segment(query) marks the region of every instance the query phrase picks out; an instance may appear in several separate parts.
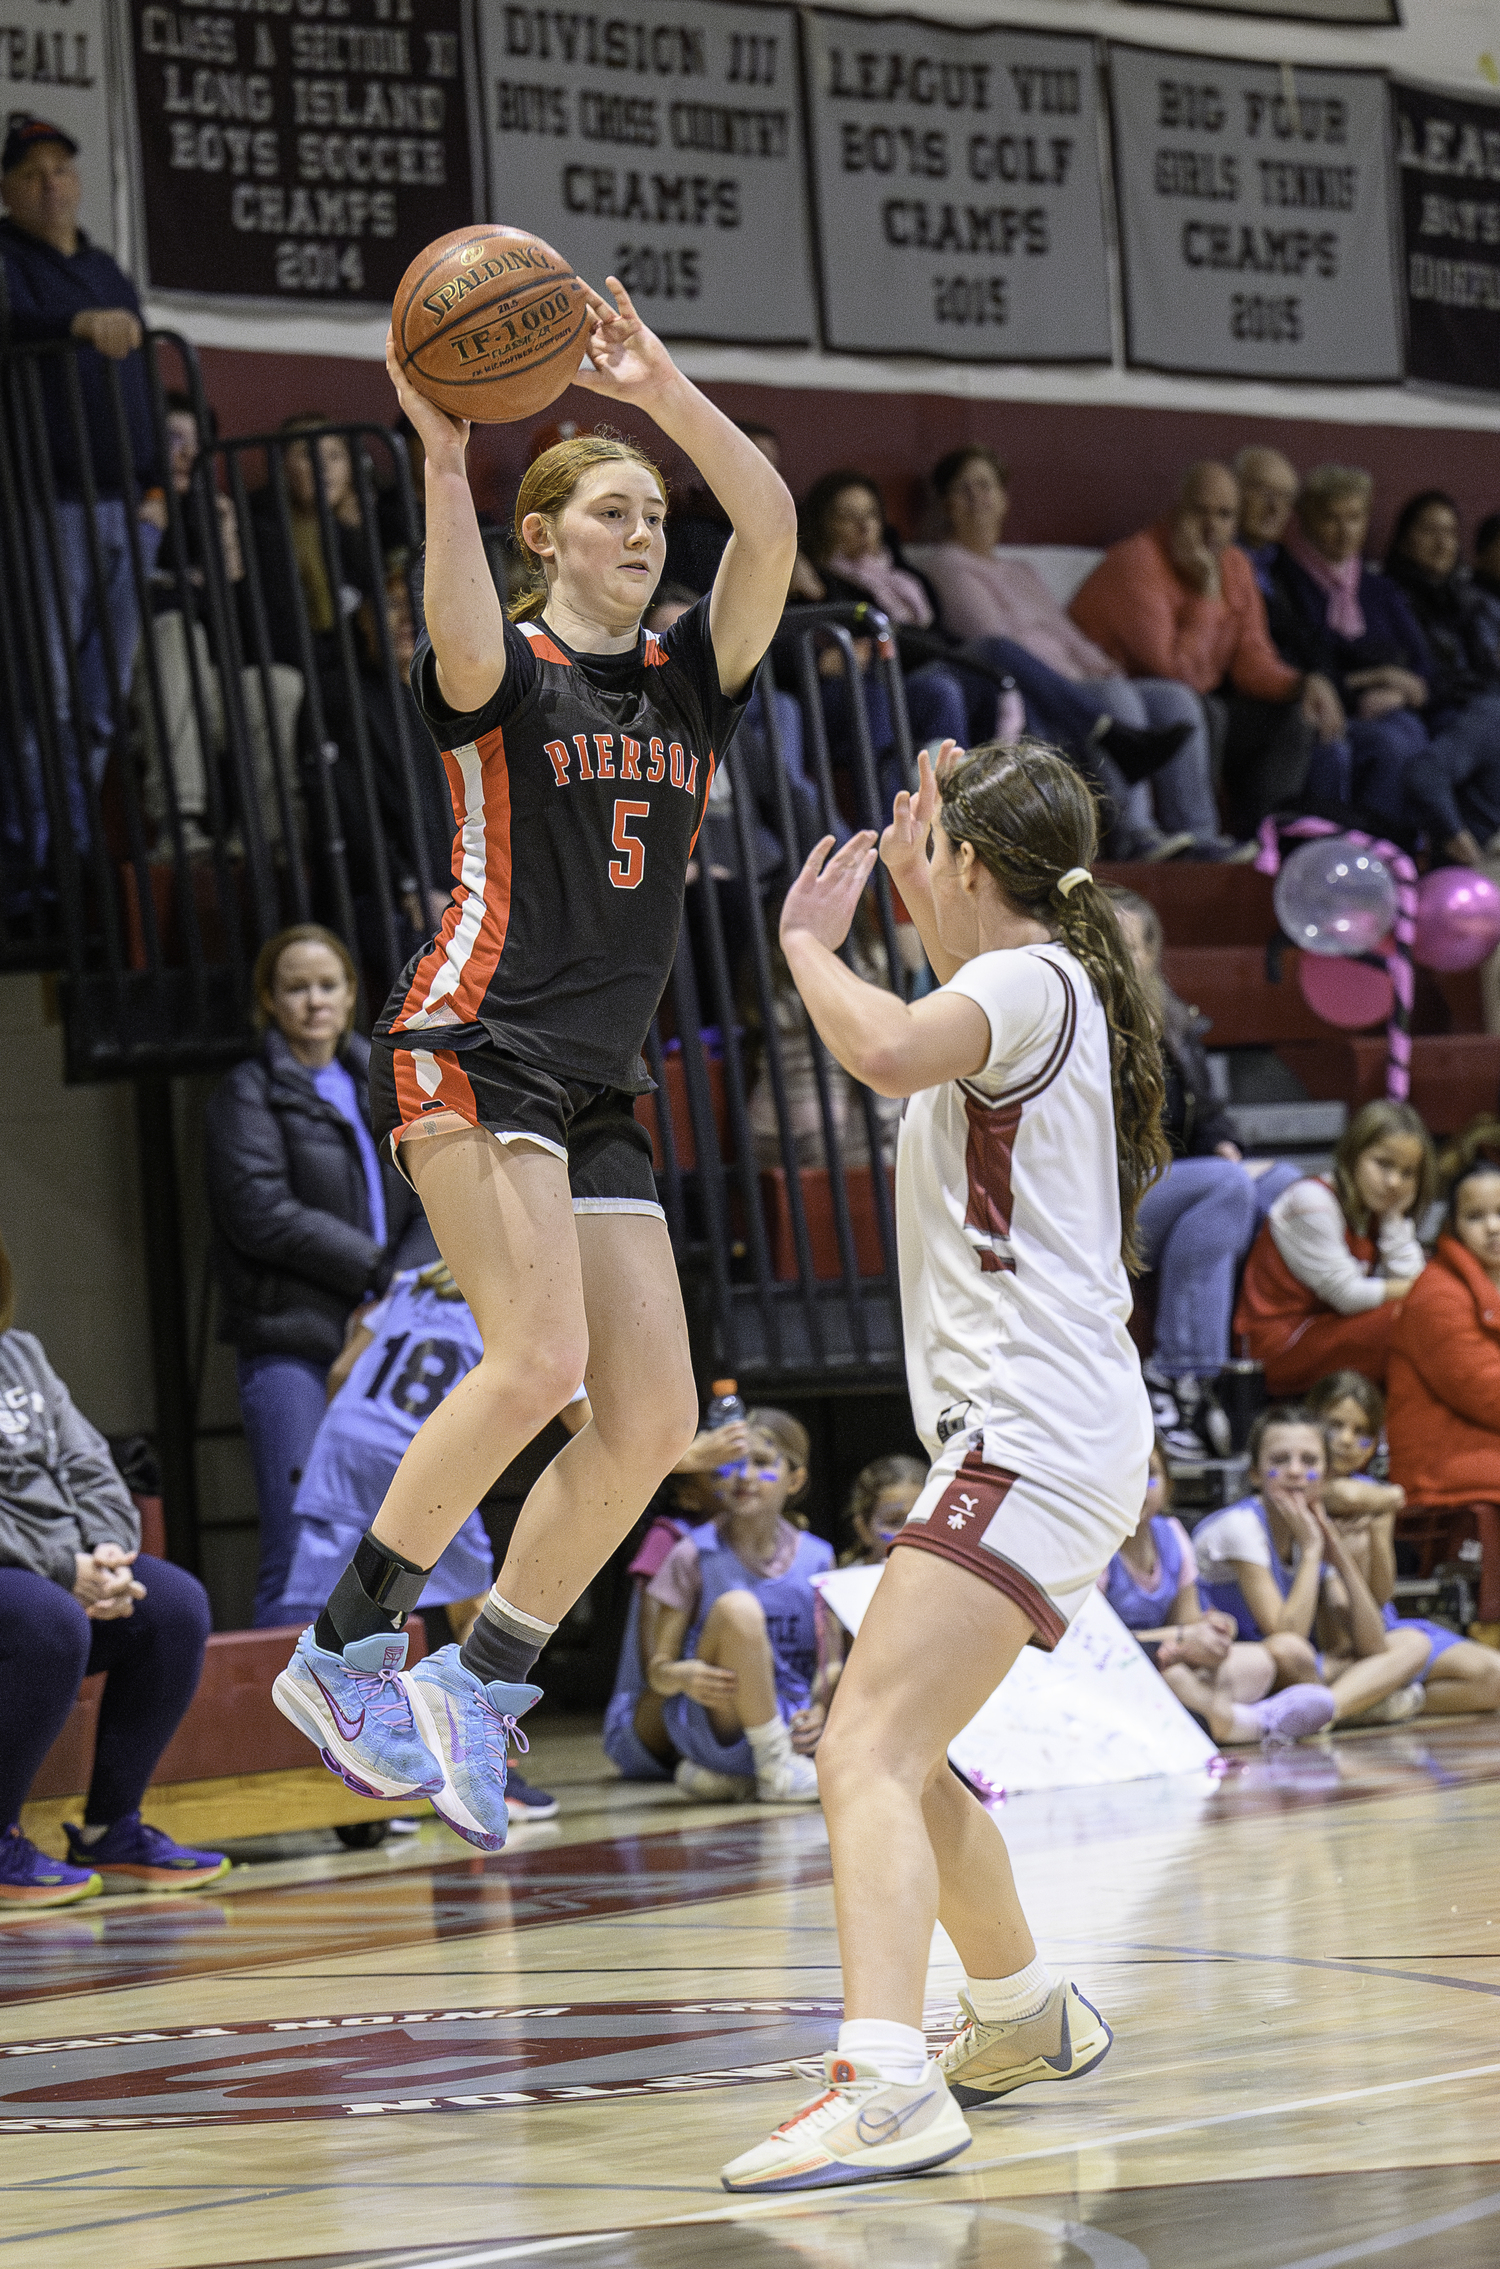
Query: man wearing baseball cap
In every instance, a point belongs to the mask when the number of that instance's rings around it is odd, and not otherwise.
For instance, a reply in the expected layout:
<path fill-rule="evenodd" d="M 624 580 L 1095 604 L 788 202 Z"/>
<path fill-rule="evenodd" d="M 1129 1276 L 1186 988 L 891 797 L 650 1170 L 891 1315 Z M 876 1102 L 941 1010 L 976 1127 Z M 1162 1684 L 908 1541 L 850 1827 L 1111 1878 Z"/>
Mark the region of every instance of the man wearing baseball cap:
<path fill-rule="evenodd" d="M 42 599 L 50 662 L 51 702 L 68 771 L 75 839 L 89 840 L 81 765 L 100 780 L 114 731 L 115 704 L 128 686 L 140 630 L 124 497 L 126 484 L 107 363 L 115 364 L 131 469 L 139 497 L 162 479 L 142 344 L 143 327 L 136 289 L 108 252 L 91 242 L 78 223 L 82 192 L 76 141 L 59 126 L 28 114 L 12 113 L 0 149 L 0 259 L 4 283 L 0 344 L 18 346 L 76 340 L 81 423 L 52 357 L 39 357 L 40 399 L 57 505 L 57 534 L 84 715 L 73 720 L 64 639 L 49 601 Z M 45 856 L 47 828 L 34 730 L 27 726 L 28 816 L 17 809 L 13 788 L 5 795 L 4 834 L 33 862 Z M 95 585 L 84 499 L 84 463 L 92 471 L 102 581 Z M 49 590 L 42 530 L 31 530 L 38 591 Z M 110 624 L 120 685 L 111 685 L 100 620 Z M 148 573 L 154 563 L 159 531 L 143 521 L 140 530 Z"/>

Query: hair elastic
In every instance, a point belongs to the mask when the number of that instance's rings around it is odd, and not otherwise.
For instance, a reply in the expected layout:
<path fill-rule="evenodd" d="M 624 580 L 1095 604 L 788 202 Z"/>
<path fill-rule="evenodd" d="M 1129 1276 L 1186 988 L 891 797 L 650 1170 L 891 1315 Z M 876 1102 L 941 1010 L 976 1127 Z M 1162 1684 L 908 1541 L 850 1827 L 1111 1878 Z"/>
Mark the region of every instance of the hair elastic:
<path fill-rule="evenodd" d="M 1054 887 L 1059 895 L 1066 899 L 1080 883 L 1091 882 L 1093 878 L 1089 869 L 1077 865 L 1062 875 Z"/>

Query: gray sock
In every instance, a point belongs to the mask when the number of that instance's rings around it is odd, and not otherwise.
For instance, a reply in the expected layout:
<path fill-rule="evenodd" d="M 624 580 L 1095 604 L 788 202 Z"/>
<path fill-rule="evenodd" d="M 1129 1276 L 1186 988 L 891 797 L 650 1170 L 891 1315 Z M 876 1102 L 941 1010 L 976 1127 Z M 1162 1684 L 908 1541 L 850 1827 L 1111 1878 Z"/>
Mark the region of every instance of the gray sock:
<path fill-rule="evenodd" d="M 487 1684 L 496 1681 L 509 1685 L 525 1683 L 544 1645 L 556 1627 L 515 1608 L 493 1588 L 460 1652 L 460 1664 Z"/>

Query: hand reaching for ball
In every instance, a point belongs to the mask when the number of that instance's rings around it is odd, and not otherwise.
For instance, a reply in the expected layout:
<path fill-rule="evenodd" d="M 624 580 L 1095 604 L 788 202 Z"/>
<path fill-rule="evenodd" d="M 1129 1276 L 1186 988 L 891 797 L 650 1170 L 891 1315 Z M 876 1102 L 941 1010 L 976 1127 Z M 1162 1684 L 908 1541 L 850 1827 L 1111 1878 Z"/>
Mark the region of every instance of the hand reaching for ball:
<path fill-rule="evenodd" d="M 437 470 L 449 467 L 462 471 L 471 428 L 470 421 L 452 416 L 414 388 L 396 360 L 393 330 L 388 329 L 385 346 L 386 367 L 402 410 L 418 433 L 427 456 Z"/>
<path fill-rule="evenodd" d="M 668 350 L 637 314 L 622 282 L 612 274 L 605 279 L 615 305 L 591 287 L 585 286 L 591 321 L 587 338 L 588 365 L 578 371 L 574 383 L 614 399 L 644 403 L 678 375 Z"/>

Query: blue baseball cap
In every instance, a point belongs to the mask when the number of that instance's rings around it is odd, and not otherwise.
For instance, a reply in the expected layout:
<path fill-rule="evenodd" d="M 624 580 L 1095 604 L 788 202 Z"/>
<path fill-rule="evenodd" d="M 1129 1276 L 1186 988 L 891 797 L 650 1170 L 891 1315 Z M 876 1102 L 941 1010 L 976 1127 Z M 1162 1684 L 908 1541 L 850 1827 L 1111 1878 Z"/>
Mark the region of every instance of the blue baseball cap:
<path fill-rule="evenodd" d="M 26 113 L 12 112 L 8 118 L 3 150 L 0 154 L 0 173 L 8 172 L 23 161 L 33 148 L 45 143 L 56 142 L 63 146 L 70 155 L 77 156 L 79 147 L 78 143 L 60 127 Z"/>

